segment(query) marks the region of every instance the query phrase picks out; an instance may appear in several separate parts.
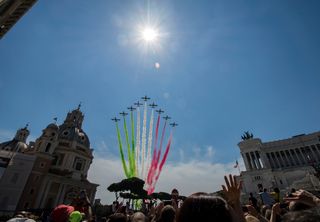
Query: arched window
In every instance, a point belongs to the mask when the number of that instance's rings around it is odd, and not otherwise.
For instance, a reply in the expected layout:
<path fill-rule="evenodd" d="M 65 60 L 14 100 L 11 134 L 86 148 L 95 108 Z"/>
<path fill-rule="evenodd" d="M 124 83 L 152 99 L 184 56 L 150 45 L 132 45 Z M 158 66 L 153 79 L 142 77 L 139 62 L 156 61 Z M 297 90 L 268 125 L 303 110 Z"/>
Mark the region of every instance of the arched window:
<path fill-rule="evenodd" d="M 57 165 L 58 160 L 58 156 L 56 155 L 53 156 L 52 165 Z"/>
<path fill-rule="evenodd" d="M 49 152 L 51 145 L 51 143 L 48 143 L 46 147 L 45 152 Z"/>
<path fill-rule="evenodd" d="M 83 159 L 78 157 L 75 157 L 73 165 L 73 168 L 78 171 L 79 171 L 83 170 L 85 166 L 85 162 L 87 162 Z"/>

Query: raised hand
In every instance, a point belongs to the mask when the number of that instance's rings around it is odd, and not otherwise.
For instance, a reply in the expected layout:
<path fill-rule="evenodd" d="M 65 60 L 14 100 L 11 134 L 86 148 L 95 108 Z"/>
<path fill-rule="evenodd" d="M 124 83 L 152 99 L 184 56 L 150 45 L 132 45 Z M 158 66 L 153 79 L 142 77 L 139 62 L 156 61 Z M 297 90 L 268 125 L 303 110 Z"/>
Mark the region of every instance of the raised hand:
<path fill-rule="evenodd" d="M 316 196 L 311 193 L 307 191 L 303 190 L 299 189 L 301 190 L 295 191 L 297 192 L 292 193 L 292 197 L 288 197 L 284 198 L 284 200 L 289 201 L 297 201 L 303 203 L 312 207 L 313 207 L 320 204 L 320 199 L 316 197 Z"/>
<path fill-rule="evenodd" d="M 224 176 L 224 178 L 226 183 L 226 187 L 225 185 L 222 185 L 224 196 L 226 200 L 231 207 L 233 209 L 236 216 L 234 219 L 234 221 L 241 222 L 245 222 L 244 214 L 243 214 L 240 202 L 241 184 L 242 183 L 238 183 L 235 176 L 232 176 L 230 173 L 229 178 L 226 176 Z"/>
<path fill-rule="evenodd" d="M 241 184 L 241 182 L 238 183 L 236 179 L 236 176 L 232 176 L 230 173 L 229 178 L 226 176 L 224 176 L 224 178 L 226 183 L 226 187 L 225 185 L 222 185 L 222 188 L 226 199 L 229 204 L 232 205 L 240 203 Z"/>

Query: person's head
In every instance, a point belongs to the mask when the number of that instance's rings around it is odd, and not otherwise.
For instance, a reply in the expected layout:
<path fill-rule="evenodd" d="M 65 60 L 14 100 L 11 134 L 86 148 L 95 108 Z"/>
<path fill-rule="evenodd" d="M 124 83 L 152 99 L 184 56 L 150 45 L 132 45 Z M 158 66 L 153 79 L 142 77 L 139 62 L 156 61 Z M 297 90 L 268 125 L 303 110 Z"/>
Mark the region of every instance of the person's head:
<path fill-rule="evenodd" d="M 165 206 L 164 203 L 165 202 L 160 202 L 156 208 L 155 207 L 155 212 L 156 216 L 160 217 L 161 212 L 164 206 Z"/>
<path fill-rule="evenodd" d="M 146 219 L 145 215 L 141 212 L 138 212 L 134 213 L 131 217 L 131 222 L 145 222 L 146 220 Z"/>
<path fill-rule="evenodd" d="M 263 192 L 267 192 L 267 189 L 265 188 L 264 187 Z"/>
<path fill-rule="evenodd" d="M 291 188 L 291 193 L 295 193 L 296 191 L 296 189 L 295 188 Z"/>
<path fill-rule="evenodd" d="M 262 192 L 263 188 L 263 185 L 261 184 L 259 184 L 257 185 L 259 192 Z"/>
<path fill-rule="evenodd" d="M 215 221 L 232 222 L 233 220 L 232 213 L 228 205 L 225 200 L 220 197 L 216 196 L 209 195 L 204 193 L 197 193 L 199 194 L 194 194 L 188 197 L 184 202 L 180 210 L 177 222 L 189 222 L 200 221 L 204 222 L 209 221 Z"/>
<path fill-rule="evenodd" d="M 52 210 L 52 211 L 50 215 L 50 221 L 55 222 L 64 221 L 68 221 L 69 219 L 70 214 L 74 211 L 74 207 L 72 206 L 61 204 L 57 206 Z"/>
<path fill-rule="evenodd" d="M 311 222 L 320 221 L 320 209 L 316 207 L 311 209 L 298 211 L 286 213 L 283 217 L 282 220 L 284 222 Z"/>
<path fill-rule="evenodd" d="M 116 213 L 112 215 L 111 215 L 107 221 L 110 222 L 127 222 L 127 218 L 124 214 L 120 213 Z"/>
<path fill-rule="evenodd" d="M 250 197 L 253 197 L 253 193 L 251 192 L 249 193 Z"/>
<path fill-rule="evenodd" d="M 168 205 L 166 206 L 161 210 L 160 219 L 161 222 L 174 222 L 175 220 L 176 211 L 175 210 L 171 205 Z"/>
<path fill-rule="evenodd" d="M 279 187 L 278 189 L 277 187 L 272 190 L 276 193 L 280 193 Z"/>
<path fill-rule="evenodd" d="M 126 213 L 126 206 L 122 206 L 117 209 L 118 211 L 116 212 L 124 214 Z"/>
<path fill-rule="evenodd" d="M 172 199 L 173 199 L 177 200 L 179 196 L 179 193 L 177 189 L 175 187 L 171 192 Z"/>

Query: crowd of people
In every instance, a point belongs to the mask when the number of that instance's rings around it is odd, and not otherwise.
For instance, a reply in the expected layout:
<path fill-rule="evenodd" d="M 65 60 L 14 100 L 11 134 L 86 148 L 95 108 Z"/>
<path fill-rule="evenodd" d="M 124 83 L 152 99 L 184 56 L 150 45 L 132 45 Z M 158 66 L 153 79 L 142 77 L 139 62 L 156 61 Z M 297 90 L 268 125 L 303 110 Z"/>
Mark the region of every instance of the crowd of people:
<path fill-rule="evenodd" d="M 172 199 L 169 201 L 158 202 L 157 204 L 150 204 L 138 210 L 134 210 L 130 208 L 130 204 L 125 204 L 114 202 L 112 209 L 112 214 L 101 218 L 95 216 L 88 198 L 84 193 L 81 198 L 77 198 L 69 205 L 59 205 L 42 221 L 51 222 L 74 222 L 87 221 L 92 222 L 96 221 L 107 222 L 201 222 L 210 222 L 212 221 L 225 222 L 307 222 L 320 221 L 320 199 L 315 195 L 305 190 L 293 190 L 282 197 L 279 189 L 275 188 L 272 192 L 268 192 L 262 185 L 258 186 L 259 192 L 257 196 L 251 193 L 245 203 L 241 203 L 240 199 L 241 191 L 241 182 L 237 181 L 235 176 L 230 175 L 224 177 L 225 183 L 222 187 L 222 192 L 215 194 L 210 194 L 201 192 L 195 193 L 188 197 L 184 201 L 180 200 L 178 191 L 174 189 L 171 194 Z M 9 222 L 32 222 L 32 219 L 24 217 L 10 219 Z"/>

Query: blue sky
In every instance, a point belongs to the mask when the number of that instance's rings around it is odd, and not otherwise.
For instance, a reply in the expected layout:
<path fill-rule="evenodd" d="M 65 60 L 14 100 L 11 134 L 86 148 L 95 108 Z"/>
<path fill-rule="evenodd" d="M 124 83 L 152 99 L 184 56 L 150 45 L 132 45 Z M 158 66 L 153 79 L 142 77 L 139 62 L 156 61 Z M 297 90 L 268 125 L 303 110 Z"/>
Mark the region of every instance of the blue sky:
<path fill-rule="evenodd" d="M 57 116 L 59 124 L 63 121 L 67 112 L 83 102 L 82 110 L 85 114 L 84 129 L 89 136 L 97 158 L 118 157 L 118 151 L 114 124 L 109 119 L 146 93 L 180 124 L 174 135 L 174 143 L 169 158 L 169 163 L 195 160 L 226 164 L 235 161 L 239 156 L 237 145 L 244 131 L 249 130 L 264 141 L 287 138 L 297 134 L 319 131 L 320 89 L 320 46 L 319 13 L 320 5 L 318 1 L 199 1 L 151 1 L 133 1 L 95 1 L 40 1 L 12 28 L 0 42 L 0 61 L 1 141 L 29 121 L 32 138 L 39 136 L 43 128 Z M 150 18 L 164 35 L 160 40 L 156 49 L 147 49 L 134 39 L 137 34 L 136 26 L 146 21 L 148 7 Z M 156 62 L 160 62 L 160 69 L 153 68 Z M 206 155 L 209 146 L 214 155 Z"/>

